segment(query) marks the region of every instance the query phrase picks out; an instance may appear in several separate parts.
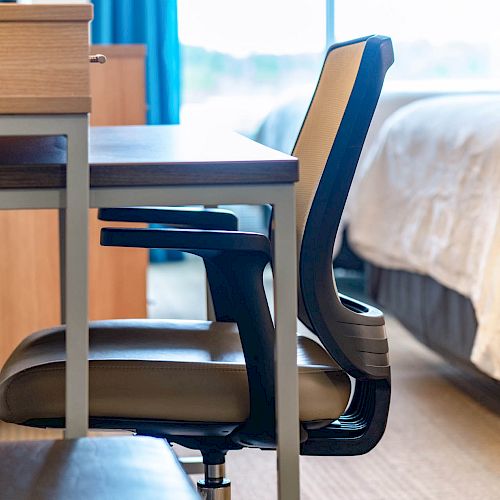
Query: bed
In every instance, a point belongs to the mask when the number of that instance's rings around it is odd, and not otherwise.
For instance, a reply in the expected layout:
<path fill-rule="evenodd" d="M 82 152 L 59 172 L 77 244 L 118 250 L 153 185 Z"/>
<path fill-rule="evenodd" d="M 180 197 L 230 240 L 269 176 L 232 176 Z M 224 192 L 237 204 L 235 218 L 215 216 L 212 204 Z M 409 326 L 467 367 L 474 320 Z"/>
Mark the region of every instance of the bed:
<path fill-rule="evenodd" d="M 500 380 L 500 94 L 442 96 L 420 100 L 404 106 L 387 118 L 364 151 L 345 211 L 344 223 L 347 227 L 349 245 L 366 264 L 366 283 L 369 293 L 381 306 L 394 315 L 422 342 L 447 358 L 472 366 L 494 379 Z M 261 127 L 257 138 L 262 140 L 266 130 L 276 128 L 276 113 Z M 300 104 L 296 104 L 295 116 L 288 110 L 288 123 L 298 121 Z M 276 147 L 276 143 L 264 138 L 263 142 Z"/>

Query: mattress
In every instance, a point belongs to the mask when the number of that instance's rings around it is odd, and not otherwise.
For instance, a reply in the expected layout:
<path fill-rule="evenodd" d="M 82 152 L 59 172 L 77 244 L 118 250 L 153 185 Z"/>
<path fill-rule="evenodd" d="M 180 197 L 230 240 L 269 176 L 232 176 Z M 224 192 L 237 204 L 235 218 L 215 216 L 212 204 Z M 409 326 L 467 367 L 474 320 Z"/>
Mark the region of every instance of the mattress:
<path fill-rule="evenodd" d="M 402 108 L 387 120 L 359 168 L 347 207 L 350 244 L 361 257 L 381 268 L 402 271 L 427 277 L 471 301 L 477 325 L 473 343 L 458 336 L 451 343 L 465 342 L 456 348 L 478 368 L 496 379 L 500 379 L 500 94 L 444 97 L 421 100 Z M 455 329 L 460 330 L 461 310 L 452 308 L 441 312 L 455 317 Z M 403 284 L 402 291 L 415 308 L 415 300 L 408 291 L 409 283 Z M 433 328 L 434 335 L 445 335 L 441 328 Z M 424 322 L 431 329 L 432 324 Z"/>

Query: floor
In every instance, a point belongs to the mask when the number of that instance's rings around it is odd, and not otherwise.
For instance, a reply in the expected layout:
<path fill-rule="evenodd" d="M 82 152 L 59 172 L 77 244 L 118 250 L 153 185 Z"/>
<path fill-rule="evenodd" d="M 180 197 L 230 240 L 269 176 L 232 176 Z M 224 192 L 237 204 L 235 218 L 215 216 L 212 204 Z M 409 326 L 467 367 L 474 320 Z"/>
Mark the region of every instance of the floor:
<path fill-rule="evenodd" d="M 489 384 L 471 374 L 465 373 L 451 366 L 415 341 L 395 319 L 388 317 L 387 322 L 393 371 L 393 398 L 387 432 L 379 445 L 367 455 L 358 457 L 301 457 L 302 499 L 307 500 L 323 500 L 340 498 L 344 500 L 427 499 L 454 500 L 459 499 L 500 500 L 500 407 L 498 384 Z M 204 318 L 204 280 L 200 263 L 191 259 L 180 263 L 154 265 L 149 274 L 149 287 L 153 292 L 148 299 L 151 316 L 177 318 L 187 317 Z M 275 453 L 255 450 L 228 453 L 227 470 L 233 484 L 233 500 L 275 499 Z M 52 432 L 41 431 L 0 424 L 0 439 L 32 439 L 52 436 Z M 267 273 L 266 280 L 268 285 L 271 277 Z"/>

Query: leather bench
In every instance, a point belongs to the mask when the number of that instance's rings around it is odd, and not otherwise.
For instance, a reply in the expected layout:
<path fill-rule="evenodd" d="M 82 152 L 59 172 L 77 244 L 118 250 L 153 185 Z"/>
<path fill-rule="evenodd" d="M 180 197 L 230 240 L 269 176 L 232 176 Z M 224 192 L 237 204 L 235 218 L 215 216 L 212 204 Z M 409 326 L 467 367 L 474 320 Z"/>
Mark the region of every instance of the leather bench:
<path fill-rule="evenodd" d="M 119 437 L 84 438 L 71 440 L 55 440 L 4 442 L 0 443 L 0 497 L 4 500 L 79 500 L 83 499 L 102 500 L 147 500 L 160 499 L 183 500 L 200 499 L 194 487 L 165 440 L 145 437 Z"/>

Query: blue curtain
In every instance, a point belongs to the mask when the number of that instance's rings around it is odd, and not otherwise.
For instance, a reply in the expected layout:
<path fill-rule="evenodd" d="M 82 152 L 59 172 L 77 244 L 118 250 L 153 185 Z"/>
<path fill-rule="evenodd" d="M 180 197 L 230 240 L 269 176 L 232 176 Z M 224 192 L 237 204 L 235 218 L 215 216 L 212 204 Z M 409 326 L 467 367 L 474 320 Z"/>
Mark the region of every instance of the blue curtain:
<path fill-rule="evenodd" d="M 174 124 L 179 123 L 180 98 L 180 53 L 177 22 L 177 0 L 93 0 L 94 8 L 94 19 L 92 23 L 92 43 L 99 44 L 131 44 L 135 43 L 146 44 L 147 48 L 146 73 L 146 92 L 148 107 L 148 124 Z"/>
<path fill-rule="evenodd" d="M 180 98 L 180 50 L 178 36 L 177 13 L 177 0 L 92 0 L 94 5 L 94 19 L 91 25 L 92 33 L 92 44 L 129 44 L 138 43 L 147 45 L 146 64 L 146 95 L 148 107 L 147 118 L 149 124 L 179 124 Z M 153 262 L 163 262 L 167 260 L 181 260 L 182 254 L 178 252 L 152 248 L 149 259 Z"/>

